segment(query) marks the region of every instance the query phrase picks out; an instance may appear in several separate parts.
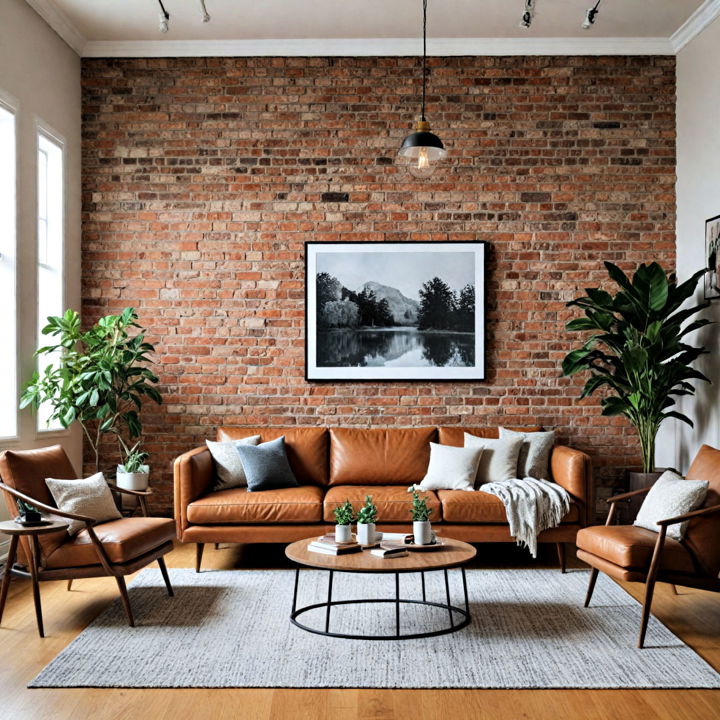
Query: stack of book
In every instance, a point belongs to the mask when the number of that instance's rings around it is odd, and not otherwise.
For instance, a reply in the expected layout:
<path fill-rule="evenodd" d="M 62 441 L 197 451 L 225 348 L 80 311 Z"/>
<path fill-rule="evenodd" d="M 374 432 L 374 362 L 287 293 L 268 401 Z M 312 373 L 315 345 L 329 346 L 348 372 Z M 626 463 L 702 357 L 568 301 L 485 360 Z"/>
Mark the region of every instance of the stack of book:
<path fill-rule="evenodd" d="M 393 558 L 406 556 L 409 554 L 407 549 L 404 544 L 385 542 L 381 542 L 379 547 L 370 551 L 372 555 L 383 558 Z"/>
<path fill-rule="evenodd" d="M 318 538 L 308 544 L 308 550 L 315 552 L 331 555 L 337 555 L 348 554 L 361 551 L 362 549 L 361 545 L 354 540 L 346 543 L 339 543 L 335 540 L 335 536 L 332 532 Z"/>

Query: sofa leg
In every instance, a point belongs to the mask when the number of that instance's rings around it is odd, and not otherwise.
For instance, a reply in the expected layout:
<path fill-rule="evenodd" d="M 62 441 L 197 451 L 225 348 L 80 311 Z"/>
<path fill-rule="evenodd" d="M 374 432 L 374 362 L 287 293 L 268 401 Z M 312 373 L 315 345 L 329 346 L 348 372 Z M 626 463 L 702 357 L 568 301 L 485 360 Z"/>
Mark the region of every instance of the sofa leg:
<path fill-rule="evenodd" d="M 214 546 L 214 548 L 216 551 L 220 549 L 220 545 L 219 543 L 215 543 Z"/>
<path fill-rule="evenodd" d="M 561 568 L 561 573 L 565 574 L 566 570 L 566 563 L 565 548 L 565 544 L 559 541 L 556 545 L 559 563 Z"/>
<path fill-rule="evenodd" d="M 196 543 L 196 573 L 200 573 L 201 569 L 201 563 L 203 555 L 204 547 L 204 543 Z"/>
<path fill-rule="evenodd" d="M 587 608 L 591 600 L 597 579 L 599 571 L 598 569 L 592 568 L 588 587 L 584 604 L 584 607 Z"/>

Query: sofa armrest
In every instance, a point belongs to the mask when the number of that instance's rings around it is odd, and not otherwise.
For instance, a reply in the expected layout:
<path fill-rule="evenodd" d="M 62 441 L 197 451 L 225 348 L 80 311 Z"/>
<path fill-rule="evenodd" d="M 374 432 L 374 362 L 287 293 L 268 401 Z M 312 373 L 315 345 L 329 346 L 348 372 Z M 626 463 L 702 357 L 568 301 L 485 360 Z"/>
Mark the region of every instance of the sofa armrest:
<path fill-rule="evenodd" d="M 174 461 L 174 501 L 175 517 L 178 539 L 182 540 L 184 530 L 188 527 L 187 508 L 190 503 L 207 493 L 212 486 L 213 478 L 213 468 L 212 457 L 207 446 L 196 448 L 181 455 Z"/>
<path fill-rule="evenodd" d="M 581 518 L 583 518 L 583 524 L 587 524 L 589 511 L 591 507 L 592 471 L 590 457 L 584 452 L 565 446 L 556 446 L 553 450 L 551 457 L 551 470 L 554 481 L 568 492 L 574 500 L 581 504 Z"/>

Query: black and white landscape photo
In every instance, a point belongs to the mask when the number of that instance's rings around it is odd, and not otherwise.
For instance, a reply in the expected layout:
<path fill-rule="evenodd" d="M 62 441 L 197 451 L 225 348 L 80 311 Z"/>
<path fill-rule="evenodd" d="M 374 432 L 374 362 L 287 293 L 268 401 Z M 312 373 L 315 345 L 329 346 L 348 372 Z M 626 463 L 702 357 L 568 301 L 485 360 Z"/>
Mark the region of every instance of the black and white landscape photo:
<path fill-rule="evenodd" d="M 308 380 L 475 380 L 484 378 L 484 244 L 475 242 L 403 243 L 310 243 L 306 244 L 307 290 L 306 329 Z"/>

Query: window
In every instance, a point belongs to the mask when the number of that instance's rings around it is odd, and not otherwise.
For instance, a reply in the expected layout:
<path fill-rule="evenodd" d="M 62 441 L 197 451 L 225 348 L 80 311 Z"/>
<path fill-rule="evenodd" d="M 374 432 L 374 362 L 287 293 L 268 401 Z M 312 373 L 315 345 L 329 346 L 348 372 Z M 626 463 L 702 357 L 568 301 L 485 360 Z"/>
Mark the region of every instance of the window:
<path fill-rule="evenodd" d="M 0 437 L 13 437 L 17 435 L 17 411 L 16 314 L 16 158 L 15 113 L 0 101 L 0 309 L 0 335 L 3 339 L 3 349 L 0 355 Z"/>
<path fill-rule="evenodd" d="M 49 344 L 49 339 L 40 332 L 46 324 L 47 317 L 64 313 L 63 281 L 64 265 L 64 185 L 63 152 L 62 144 L 41 129 L 38 134 L 37 176 L 38 180 L 37 197 L 38 309 L 38 347 Z M 50 411 L 48 407 L 40 407 L 37 419 L 39 431 L 57 430 L 63 427 L 55 421 L 48 423 Z M 38 357 L 38 371 L 42 374 L 49 365 L 56 365 L 59 358 L 51 356 Z"/>

